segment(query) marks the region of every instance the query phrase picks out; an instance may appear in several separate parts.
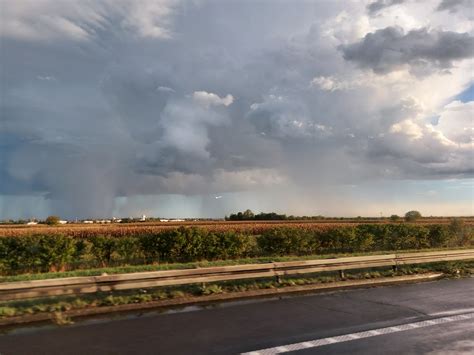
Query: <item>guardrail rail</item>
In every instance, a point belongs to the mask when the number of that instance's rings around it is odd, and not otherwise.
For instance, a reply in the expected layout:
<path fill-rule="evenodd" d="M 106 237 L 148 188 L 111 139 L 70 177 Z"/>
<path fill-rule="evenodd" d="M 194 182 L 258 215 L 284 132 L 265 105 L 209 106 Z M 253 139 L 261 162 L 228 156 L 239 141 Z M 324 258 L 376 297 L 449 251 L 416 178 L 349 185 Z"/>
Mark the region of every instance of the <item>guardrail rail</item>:
<path fill-rule="evenodd" d="M 462 250 L 451 250 L 415 253 L 404 253 L 325 259 L 240 265 L 189 269 L 159 271 L 85 277 L 76 277 L 29 281 L 0 283 L 0 301 L 24 299 L 31 298 L 121 290 L 210 282 L 271 277 L 330 271 L 341 271 L 353 269 L 363 269 L 377 267 L 425 263 L 474 259 L 474 249 L 466 249 Z"/>

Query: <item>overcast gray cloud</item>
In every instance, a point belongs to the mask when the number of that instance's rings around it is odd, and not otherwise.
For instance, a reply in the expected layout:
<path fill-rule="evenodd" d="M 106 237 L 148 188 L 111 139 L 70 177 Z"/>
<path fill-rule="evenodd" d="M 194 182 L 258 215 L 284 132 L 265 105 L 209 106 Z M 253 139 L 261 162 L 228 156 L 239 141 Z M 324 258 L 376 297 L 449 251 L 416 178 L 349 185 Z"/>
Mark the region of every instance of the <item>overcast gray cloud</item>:
<path fill-rule="evenodd" d="M 370 15 L 374 15 L 376 14 L 380 11 L 388 7 L 404 3 L 407 0 L 377 0 L 367 5 L 367 10 Z"/>
<path fill-rule="evenodd" d="M 324 205 L 332 207 L 324 213 L 352 213 L 349 209 L 337 210 L 337 194 L 351 186 L 368 181 L 428 180 L 472 177 L 472 133 L 469 129 L 470 104 L 457 101 L 453 98 L 469 86 L 473 39 L 470 20 L 459 18 L 455 25 L 443 16 L 435 29 L 424 28 L 437 2 L 429 10 L 417 8 L 417 2 L 397 3 L 417 29 L 396 27 L 392 16 L 368 18 L 366 3 L 341 1 L 296 2 L 276 1 L 112 1 L 2 1 L 2 70 L 0 144 L 0 217 L 31 215 L 33 202 L 65 217 L 98 217 L 121 213 L 140 214 L 144 209 L 166 211 L 181 204 L 184 211 L 198 215 L 221 216 L 247 201 L 250 208 L 282 209 L 290 213 L 316 213 Z M 218 205 L 212 196 L 223 194 Z M 381 6 L 396 2 L 377 2 Z M 183 206 L 186 200 L 194 207 Z"/>
<path fill-rule="evenodd" d="M 378 73 L 383 73 L 399 69 L 403 66 L 408 66 L 415 73 L 431 67 L 442 69 L 450 68 L 454 60 L 470 58 L 474 55 L 474 37 L 468 33 L 459 33 L 448 31 L 437 31 L 424 28 L 404 33 L 403 29 L 398 27 L 388 27 L 368 34 L 359 42 L 341 47 L 345 59 L 356 63 L 363 68 L 369 68 Z"/>
<path fill-rule="evenodd" d="M 442 0 L 439 4 L 437 8 L 438 11 L 449 11 L 450 13 L 454 13 L 464 8 L 467 11 L 469 11 L 469 7 L 472 10 L 473 3 L 472 0 Z"/>

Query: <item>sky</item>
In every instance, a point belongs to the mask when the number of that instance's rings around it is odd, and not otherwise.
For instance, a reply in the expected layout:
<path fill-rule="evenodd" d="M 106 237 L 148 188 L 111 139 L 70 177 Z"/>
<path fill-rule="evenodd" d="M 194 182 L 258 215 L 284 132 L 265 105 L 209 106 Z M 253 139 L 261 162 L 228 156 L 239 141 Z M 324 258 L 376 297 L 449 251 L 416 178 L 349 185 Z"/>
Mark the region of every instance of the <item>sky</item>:
<path fill-rule="evenodd" d="M 312 1 L 284 0 L 175 0 L 0 0 L 0 218 L 43 218 L 53 213 L 67 219 L 137 216 L 184 217 L 222 217 L 238 210 L 269 211 L 299 215 L 354 216 L 387 216 L 417 209 L 424 215 L 474 215 L 473 108 L 474 4 L 473 0 L 318 0 Z"/>

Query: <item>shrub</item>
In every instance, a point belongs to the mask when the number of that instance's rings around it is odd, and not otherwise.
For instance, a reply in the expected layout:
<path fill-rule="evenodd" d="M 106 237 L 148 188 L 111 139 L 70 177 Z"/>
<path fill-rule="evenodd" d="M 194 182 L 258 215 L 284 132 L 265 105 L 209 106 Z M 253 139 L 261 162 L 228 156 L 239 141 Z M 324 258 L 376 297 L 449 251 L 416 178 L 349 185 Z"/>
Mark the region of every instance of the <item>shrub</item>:
<path fill-rule="evenodd" d="M 88 239 L 92 245 L 91 250 L 91 254 L 94 255 L 97 260 L 104 266 L 108 265 L 112 259 L 112 255 L 114 252 L 116 247 L 116 243 L 117 239 L 113 237 L 105 236 L 95 236 Z"/>
<path fill-rule="evenodd" d="M 65 265 L 71 261 L 75 252 L 75 242 L 73 238 L 62 235 L 52 236 L 44 235 L 46 236 L 40 236 L 38 240 L 38 248 L 37 253 L 38 263 L 43 270 L 46 269 L 50 271 L 55 271 L 64 270 Z"/>
<path fill-rule="evenodd" d="M 257 242 L 259 249 L 263 255 L 297 255 L 314 254 L 319 246 L 319 240 L 315 237 L 316 235 L 307 230 L 300 228 L 289 228 L 286 227 L 282 228 L 276 228 L 264 232 L 258 237 Z"/>
<path fill-rule="evenodd" d="M 323 250 L 330 253 L 345 252 L 350 252 L 355 251 L 354 246 L 356 238 L 356 229 L 353 227 L 335 227 L 337 228 L 330 229 L 322 233 L 322 240 L 321 242 Z"/>
<path fill-rule="evenodd" d="M 142 259 L 143 255 L 139 239 L 134 237 L 123 237 L 121 238 L 117 238 L 115 242 L 114 249 L 117 255 L 118 260 L 125 262 L 131 262 L 138 259 Z"/>
<path fill-rule="evenodd" d="M 260 235 L 245 234 L 233 231 L 211 231 L 207 229 L 182 227 L 149 234 L 116 237 L 112 236 L 101 236 L 75 237 L 58 234 L 0 237 L 0 274 L 10 274 L 24 272 L 53 271 L 87 263 L 94 266 L 98 263 L 103 265 L 135 263 L 144 259 L 145 263 L 166 262 L 190 262 L 204 260 L 221 260 L 254 256 L 277 256 L 359 252 L 467 246 L 474 245 L 474 237 L 472 227 L 454 219 L 450 226 L 432 224 L 427 226 L 410 224 L 362 224 L 355 226 L 342 226 L 324 229 L 315 229 L 300 227 L 276 227 L 261 231 Z"/>

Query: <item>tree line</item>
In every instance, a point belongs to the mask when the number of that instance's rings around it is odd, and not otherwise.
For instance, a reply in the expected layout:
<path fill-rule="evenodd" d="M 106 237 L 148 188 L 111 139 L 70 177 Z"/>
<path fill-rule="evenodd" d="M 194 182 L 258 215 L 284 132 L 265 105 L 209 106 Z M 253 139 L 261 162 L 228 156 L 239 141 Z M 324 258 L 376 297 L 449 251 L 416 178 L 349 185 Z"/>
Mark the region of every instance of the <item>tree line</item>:
<path fill-rule="evenodd" d="M 231 214 L 229 216 L 225 216 L 225 221 L 236 221 L 269 220 L 322 220 L 327 218 L 321 215 L 315 216 L 296 216 L 292 215 L 288 216 L 285 214 L 280 214 L 273 212 L 266 213 L 262 212 L 255 214 L 252 210 L 248 209 L 244 211 Z M 404 220 L 408 222 L 413 222 L 422 217 L 421 212 L 414 210 L 406 212 L 404 216 Z M 390 220 L 394 222 L 403 219 L 399 216 L 394 214 L 390 216 Z M 374 219 L 376 217 L 360 217 L 360 216 L 355 219 L 366 220 Z M 347 219 L 353 219 L 355 218 L 351 218 L 338 217 L 329 219 L 338 219 L 342 220 Z"/>

